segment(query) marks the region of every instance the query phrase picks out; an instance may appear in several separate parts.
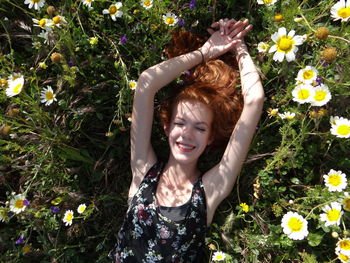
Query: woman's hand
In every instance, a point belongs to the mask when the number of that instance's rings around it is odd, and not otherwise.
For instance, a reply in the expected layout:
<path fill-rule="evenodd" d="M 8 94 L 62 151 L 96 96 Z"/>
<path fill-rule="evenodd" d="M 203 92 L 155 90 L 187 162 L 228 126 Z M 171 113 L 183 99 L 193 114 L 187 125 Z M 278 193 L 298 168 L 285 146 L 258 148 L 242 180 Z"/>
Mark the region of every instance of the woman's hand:
<path fill-rule="evenodd" d="M 243 39 L 246 34 L 252 29 L 252 26 L 247 19 L 243 21 L 237 21 L 233 19 L 222 19 L 212 24 L 208 31 L 212 35 L 202 47 L 201 52 L 203 53 L 205 60 L 213 59 L 231 50 L 238 44 L 243 43 Z M 220 28 L 215 31 L 214 28 Z"/>

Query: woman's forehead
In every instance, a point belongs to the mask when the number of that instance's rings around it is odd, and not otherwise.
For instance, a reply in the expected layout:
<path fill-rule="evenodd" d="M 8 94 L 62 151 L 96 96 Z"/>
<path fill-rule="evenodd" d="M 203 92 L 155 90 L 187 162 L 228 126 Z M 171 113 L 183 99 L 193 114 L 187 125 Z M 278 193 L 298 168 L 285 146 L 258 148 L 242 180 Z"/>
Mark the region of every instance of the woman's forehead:
<path fill-rule="evenodd" d="M 181 101 L 175 106 L 174 111 L 174 118 L 180 118 L 192 120 L 198 122 L 205 122 L 210 123 L 213 117 L 213 114 L 209 107 L 204 104 L 200 102 L 194 101 Z"/>

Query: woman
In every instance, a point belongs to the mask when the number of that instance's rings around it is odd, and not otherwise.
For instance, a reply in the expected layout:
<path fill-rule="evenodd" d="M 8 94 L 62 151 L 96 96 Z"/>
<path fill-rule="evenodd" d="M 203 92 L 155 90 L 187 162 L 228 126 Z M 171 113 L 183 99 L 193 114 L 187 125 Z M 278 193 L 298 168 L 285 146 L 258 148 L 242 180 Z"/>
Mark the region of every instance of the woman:
<path fill-rule="evenodd" d="M 241 21 L 222 19 L 207 30 L 212 36 L 198 49 L 172 58 L 147 69 L 140 75 L 134 97 L 131 133 L 131 155 L 132 181 L 129 192 L 129 206 L 124 223 L 118 235 L 118 242 L 111 256 L 118 262 L 200 262 L 201 249 L 204 244 L 206 228 L 210 225 L 217 207 L 224 198 L 228 196 L 232 189 L 247 153 L 262 110 L 264 94 L 260 79 L 243 39 L 252 27 L 247 20 Z M 193 72 L 194 84 L 184 88 L 163 108 L 162 117 L 165 132 L 168 137 L 170 152 L 169 160 L 164 164 L 158 160 L 150 141 L 154 107 L 154 96 L 157 91 L 172 81 L 179 75 L 200 64 L 203 68 Z M 222 139 L 219 130 L 228 130 L 217 121 L 225 110 L 232 109 L 232 119 L 229 111 L 227 122 L 233 121 L 233 129 L 220 162 L 202 175 L 197 167 L 198 159 L 204 151 Z M 230 51 L 234 51 L 238 63 L 241 82 L 241 89 L 244 105 L 241 111 L 237 97 L 237 90 L 230 86 L 234 81 L 226 74 L 214 75 L 202 70 L 216 68 L 215 59 Z M 230 96 L 220 95 L 221 90 L 229 90 Z M 221 61 L 218 65 L 226 70 L 228 66 Z M 222 79 L 226 79 L 222 85 Z M 221 96 L 221 100 L 215 99 Z M 227 99 L 232 98 L 233 102 Z"/>

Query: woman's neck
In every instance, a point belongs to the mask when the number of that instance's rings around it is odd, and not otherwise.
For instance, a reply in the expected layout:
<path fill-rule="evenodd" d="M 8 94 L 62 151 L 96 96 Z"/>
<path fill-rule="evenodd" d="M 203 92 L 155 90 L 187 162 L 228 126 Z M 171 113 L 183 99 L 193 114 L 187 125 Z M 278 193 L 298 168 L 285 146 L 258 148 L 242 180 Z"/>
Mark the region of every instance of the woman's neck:
<path fill-rule="evenodd" d="M 200 175 L 200 173 L 197 167 L 197 163 L 182 164 L 177 162 L 171 158 L 169 158 L 169 159 L 163 170 L 163 174 L 176 185 L 182 185 L 188 183 L 194 184 L 197 179 Z"/>

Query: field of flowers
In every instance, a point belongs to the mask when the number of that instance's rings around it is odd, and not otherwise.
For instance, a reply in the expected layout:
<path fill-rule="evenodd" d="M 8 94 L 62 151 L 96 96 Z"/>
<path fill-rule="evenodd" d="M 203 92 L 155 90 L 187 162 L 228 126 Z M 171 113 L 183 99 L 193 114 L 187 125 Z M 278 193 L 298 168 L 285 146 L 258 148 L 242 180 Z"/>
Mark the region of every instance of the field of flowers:
<path fill-rule="evenodd" d="M 350 262 L 350 188 L 348 179 L 350 172 L 350 0 L 141 0 L 115 1 L 107 0 L 0 0 L 0 262 L 111 262 L 107 257 L 116 240 L 116 233 L 123 220 L 131 172 L 129 162 L 129 133 L 133 94 L 139 74 L 148 67 L 165 59 L 164 49 L 169 43 L 172 30 L 182 29 L 205 35 L 206 29 L 212 22 L 225 17 L 239 19 L 248 18 L 255 27 L 246 38 L 250 52 L 260 71 L 266 95 L 265 108 L 245 164 L 232 193 L 219 207 L 207 239 L 206 262 Z M 167 157 L 166 139 L 156 118 L 154 127 L 153 142 L 161 158 Z M 204 156 L 203 171 L 221 156 Z M 156 105 L 166 94 L 174 83 L 157 95 Z"/>

